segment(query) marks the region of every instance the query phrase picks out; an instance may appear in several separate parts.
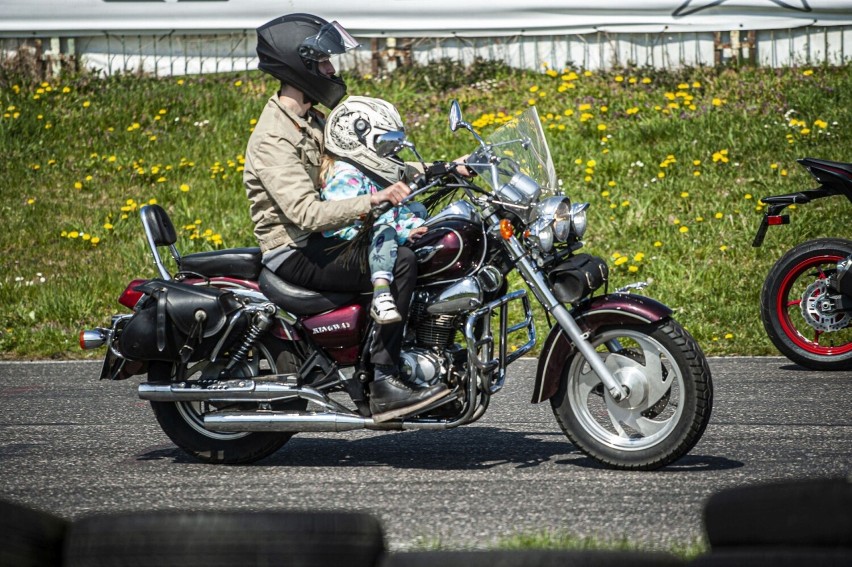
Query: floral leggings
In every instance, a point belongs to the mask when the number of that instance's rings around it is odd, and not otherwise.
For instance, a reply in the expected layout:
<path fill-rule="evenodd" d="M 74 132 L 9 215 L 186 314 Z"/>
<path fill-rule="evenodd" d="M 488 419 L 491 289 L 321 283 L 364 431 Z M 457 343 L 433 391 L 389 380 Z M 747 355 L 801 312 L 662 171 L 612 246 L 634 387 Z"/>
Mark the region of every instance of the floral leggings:
<path fill-rule="evenodd" d="M 368 261 L 371 274 L 371 281 L 375 283 L 376 279 L 384 279 L 389 282 L 393 282 L 393 271 L 397 258 L 398 245 L 396 239 L 396 230 L 392 227 L 388 225 L 380 225 L 373 228 L 373 238 L 371 242 L 368 254 Z"/>

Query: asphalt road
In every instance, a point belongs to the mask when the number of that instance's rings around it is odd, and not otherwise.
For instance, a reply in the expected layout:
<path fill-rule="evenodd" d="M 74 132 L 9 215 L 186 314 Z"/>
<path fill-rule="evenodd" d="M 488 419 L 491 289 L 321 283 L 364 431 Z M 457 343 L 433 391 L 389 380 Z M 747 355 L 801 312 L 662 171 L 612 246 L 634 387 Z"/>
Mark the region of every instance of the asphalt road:
<path fill-rule="evenodd" d="M 560 432 L 548 404 L 533 406 L 529 401 L 536 361 L 523 359 L 510 368 L 506 387 L 492 402 L 488 414 L 475 425 L 442 432 L 299 434 L 275 455 L 254 465 L 234 467 L 205 465 L 190 460 L 161 433 L 148 406 L 136 397 L 137 381 L 98 382 L 99 364 L 88 362 L 0 363 L 0 497 L 73 518 L 97 512 L 158 509 L 358 509 L 381 517 L 389 547 L 399 550 L 438 544 L 450 548 L 482 548 L 509 534 L 552 532 L 630 541 L 653 547 L 694 541 L 702 537 L 702 506 L 708 495 L 727 487 L 775 480 L 849 475 L 852 462 L 852 410 L 849 403 L 852 373 L 809 372 L 780 358 L 710 359 L 715 386 L 714 413 L 705 435 L 690 454 L 671 466 L 656 472 L 622 472 L 603 469 L 577 451 Z"/>

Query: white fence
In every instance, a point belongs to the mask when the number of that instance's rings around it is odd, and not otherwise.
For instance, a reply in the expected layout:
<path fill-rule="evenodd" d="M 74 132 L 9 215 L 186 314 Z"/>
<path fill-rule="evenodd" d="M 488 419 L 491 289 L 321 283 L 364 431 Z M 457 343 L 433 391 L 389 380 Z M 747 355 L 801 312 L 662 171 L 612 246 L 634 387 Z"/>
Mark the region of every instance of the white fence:
<path fill-rule="evenodd" d="M 630 66 L 670 69 L 687 66 L 706 66 L 742 62 L 773 67 L 828 64 L 843 65 L 852 60 L 852 26 L 812 27 L 741 32 L 647 33 L 597 33 L 570 35 L 523 36 L 487 38 L 360 38 L 363 46 L 339 62 L 339 67 L 375 74 L 398 65 L 414 62 L 423 64 L 447 58 L 470 64 L 478 58 L 499 61 L 516 68 L 541 69 L 546 66 L 558 69 L 569 67 L 596 69 Z M 15 57 L 21 48 L 43 62 L 55 71 L 63 60 L 107 75 L 140 71 L 160 76 L 247 71 L 257 68 L 254 29 L 228 33 L 106 34 L 72 37 L 34 39 L 0 38 L 0 59 Z"/>
<path fill-rule="evenodd" d="M 431 0 L 427 3 L 379 0 L 288 0 L 283 7 L 280 0 L 0 0 L 0 63 L 22 51 L 41 63 L 46 71 L 56 70 L 63 61 L 109 74 L 141 71 L 159 76 L 217 72 L 243 72 L 256 67 L 254 28 L 286 11 L 315 13 L 339 20 L 363 43 L 361 48 L 338 63 L 341 68 L 377 73 L 400 64 L 425 63 L 445 58 L 471 63 L 478 58 L 501 61 L 513 67 L 539 69 L 544 65 L 559 69 L 566 67 L 593 69 L 629 66 L 664 68 L 712 65 L 743 61 L 771 67 L 820 64 L 843 65 L 852 58 L 852 0 L 509 0 Z"/>

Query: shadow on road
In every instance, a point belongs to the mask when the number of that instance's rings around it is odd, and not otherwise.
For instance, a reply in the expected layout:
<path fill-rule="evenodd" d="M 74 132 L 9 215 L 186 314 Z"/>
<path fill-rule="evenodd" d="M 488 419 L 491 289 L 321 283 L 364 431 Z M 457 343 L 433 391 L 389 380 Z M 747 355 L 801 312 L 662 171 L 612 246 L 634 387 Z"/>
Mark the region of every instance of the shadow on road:
<path fill-rule="evenodd" d="M 274 467 L 386 467 L 402 469 L 440 470 L 486 470 L 501 466 L 509 466 L 519 469 L 534 467 L 547 463 L 599 469 L 603 467 L 577 450 L 561 433 L 508 431 L 493 427 L 474 427 L 451 431 L 419 431 L 376 434 L 356 439 L 335 436 L 331 433 L 328 438 L 294 437 L 277 453 L 251 466 Z M 688 456 L 663 470 L 676 472 L 721 470 L 742 467 L 742 463 L 718 457 Z M 136 456 L 137 461 L 151 461 L 167 459 L 177 464 L 198 463 L 178 449 L 159 446 Z"/>

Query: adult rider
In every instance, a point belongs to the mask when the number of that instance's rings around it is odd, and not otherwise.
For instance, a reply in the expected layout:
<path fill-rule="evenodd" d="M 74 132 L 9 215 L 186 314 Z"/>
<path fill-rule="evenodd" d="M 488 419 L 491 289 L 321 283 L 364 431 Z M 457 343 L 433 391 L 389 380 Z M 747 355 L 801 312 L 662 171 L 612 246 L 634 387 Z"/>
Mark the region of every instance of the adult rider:
<path fill-rule="evenodd" d="M 406 182 L 398 182 L 376 193 L 343 200 L 320 201 L 319 174 L 323 145 L 324 116 L 314 107 L 319 103 L 331 109 L 346 95 L 346 83 L 336 75 L 330 57 L 357 47 L 357 43 L 340 25 L 309 14 L 290 14 L 274 19 L 257 29 L 257 48 L 259 68 L 280 81 L 280 90 L 267 102 L 250 137 L 245 155 L 244 180 L 256 237 L 262 250 L 264 265 L 283 279 L 296 285 L 318 291 L 373 291 L 369 272 L 360 270 L 357 262 L 343 263 L 339 257 L 344 247 L 335 247 L 337 241 L 322 236 L 322 230 L 342 228 L 368 213 L 370 209 L 386 201 L 396 205 L 411 192 Z M 400 246 L 391 289 L 402 317 L 401 323 L 378 326 L 370 351 L 375 376 L 370 385 L 370 407 L 375 421 L 383 421 L 410 414 L 449 394 L 445 384 L 423 387 L 408 382 L 398 375 L 404 327 L 417 275 L 415 256 L 410 249 Z"/>

